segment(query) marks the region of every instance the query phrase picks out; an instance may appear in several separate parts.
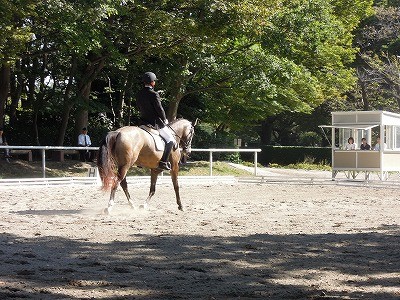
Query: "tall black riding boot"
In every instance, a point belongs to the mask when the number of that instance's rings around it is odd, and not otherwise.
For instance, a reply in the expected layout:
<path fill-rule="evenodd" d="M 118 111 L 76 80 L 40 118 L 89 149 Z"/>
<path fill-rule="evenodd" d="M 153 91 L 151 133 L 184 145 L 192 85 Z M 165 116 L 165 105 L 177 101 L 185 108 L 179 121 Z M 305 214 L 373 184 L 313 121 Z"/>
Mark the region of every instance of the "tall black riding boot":
<path fill-rule="evenodd" d="M 174 142 L 170 141 L 172 142 L 167 143 L 165 146 L 163 155 L 159 163 L 159 164 L 158 168 L 161 169 L 166 170 L 170 170 L 171 168 L 169 162 L 168 162 L 171 151 L 174 145 Z"/>

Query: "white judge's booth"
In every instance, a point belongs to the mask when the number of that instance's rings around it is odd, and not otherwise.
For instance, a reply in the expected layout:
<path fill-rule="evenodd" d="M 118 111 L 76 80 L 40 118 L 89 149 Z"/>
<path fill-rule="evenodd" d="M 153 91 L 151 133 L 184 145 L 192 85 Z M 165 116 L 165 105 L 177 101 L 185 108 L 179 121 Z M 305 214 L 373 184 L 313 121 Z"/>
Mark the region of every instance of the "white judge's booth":
<path fill-rule="evenodd" d="M 332 125 L 320 125 L 324 133 L 331 131 L 331 139 L 332 153 L 332 179 L 335 179 L 339 172 L 343 172 L 348 179 L 354 179 L 361 173 L 365 174 L 365 180 L 370 179 L 370 174 L 375 173 L 378 175 L 380 180 L 387 180 L 390 174 L 400 172 L 400 114 L 393 113 L 385 111 L 350 111 L 346 112 L 332 112 Z M 349 137 L 353 137 L 356 144 L 356 150 L 345 150 Z M 371 145 L 371 150 L 360 150 L 361 138 L 366 138 L 368 144 Z M 379 150 L 374 150 L 378 137 L 380 137 Z"/>

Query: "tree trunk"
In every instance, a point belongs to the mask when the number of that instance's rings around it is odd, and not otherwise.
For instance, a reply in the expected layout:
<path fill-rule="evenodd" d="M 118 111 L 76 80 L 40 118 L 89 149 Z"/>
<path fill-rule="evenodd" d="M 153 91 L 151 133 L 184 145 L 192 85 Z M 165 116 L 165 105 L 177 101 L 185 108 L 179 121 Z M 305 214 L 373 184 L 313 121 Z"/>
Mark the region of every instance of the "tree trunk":
<path fill-rule="evenodd" d="M 76 118 L 76 124 L 75 133 L 77 137 L 80 131 L 81 131 L 83 127 L 87 127 L 88 125 L 88 112 L 89 100 L 91 89 L 91 85 L 92 81 L 90 81 L 83 85 L 80 89 L 79 95 L 79 99 L 81 99 L 81 104 L 80 102 L 81 107 L 78 111 Z"/>
<path fill-rule="evenodd" d="M 395 95 L 394 95 L 397 101 L 399 109 L 400 109 L 400 85 L 396 84 L 394 84 Z"/>
<path fill-rule="evenodd" d="M 82 76 L 78 83 L 78 92 L 77 97 L 80 102 L 78 110 L 76 116 L 76 123 L 75 132 L 76 136 L 78 136 L 82 128 L 88 126 L 88 119 L 89 105 L 91 89 L 91 85 L 93 81 L 99 73 L 103 68 L 105 63 L 105 57 L 101 57 L 89 63 L 86 67 L 83 73 L 81 74 Z"/>
<path fill-rule="evenodd" d="M 182 98 L 182 95 L 178 94 L 172 101 L 170 101 L 167 113 L 167 118 L 170 122 L 171 121 L 175 120 L 177 116 L 177 112 L 178 110 L 179 104 Z"/>
<path fill-rule="evenodd" d="M 27 99 L 25 108 L 33 109 L 35 96 L 35 82 L 36 78 L 34 74 L 36 72 L 30 72 L 27 80 L 28 88 Z M 32 115 L 33 120 L 32 125 L 33 128 L 29 128 L 29 130 L 28 134 L 32 136 L 33 135 L 36 142 L 36 146 L 38 144 L 37 137 L 37 127 L 35 131 L 35 128 L 36 124 L 35 119 L 35 114 Z M 35 62 L 35 58 L 31 61 L 29 61 L 29 64 L 35 65 L 34 60 Z"/>
<path fill-rule="evenodd" d="M 59 133 L 57 138 L 57 142 L 56 145 L 59 146 L 63 146 L 64 144 L 66 132 L 67 131 L 70 114 L 73 106 L 73 103 L 67 102 L 69 103 L 64 103 L 64 106 L 61 118 L 61 125 L 59 129 Z"/>
<path fill-rule="evenodd" d="M 260 138 L 261 142 L 263 145 L 267 145 L 271 144 L 273 129 L 273 124 L 276 119 L 276 117 L 269 117 L 263 121 L 261 125 L 261 129 Z"/>
<path fill-rule="evenodd" d="M 117 123 L 119 128 L 124 126 L 124 116 L 125 98 L 125 89 L 121 89 L 118 95 L 117 111 L 116 113 L 117 119 Z M 124 82 L 124 86 L 128 85 L 127 84 L 127 77 L 125 77 Z M 109 84 L 110 92 L 111 94 L 111 80 L 109 80 Z"/>
<path fill-rule="evenodd" d="M 369 102 L 366 90 L 366 85 L 364 81 L 359 80 L 359 83 L 361 91 L 363 105 L 363 109 L 366 111 L 370 110 L 369 109 Z"/>
<path fill-rule="evenodd" d="M 176 93 L 174 99 L 170 101 L 167 113 L 167 118 L 170 122 L 171 121 L 175 120 L 177 117 L 177 113 L 180 102 L 183 99 L 186 89 L 184 84 L 184 80 L 182 78 L 178 79 L 176 83 Z"/>
<path fill-rule="evenodd" d="M 3 63 L 1 67 L 0 72 L 0 126 L 2 127 L 4 126 L 5 114 L 5 108 L 10 88 L 10 77 L 11 69 L 9 64 L 8 64 Z"/>
<path fill-rule="evenodd" d="M 68 81 L 64 94 L 64 100 L 63 104 L 64 106 L 63 108 L 61 124 L 57 140 L 57 145 L 59 146 L 63 146 L 64 144 L 65 136 L 68 126 L 68 125 L 70 114 L 74 104 L 71 100 L 70 98 L 70 94 L 72 89 L 74 77 L 76 71 L 77 63 L 76 56 L 72 56 L 72 62 L 71 69 Z"/>
<path fill-rule="evenodd" d="M 10 125 L 12 128 L 17 121 L 17 111 L 19 103 L 21 99 L 22 91 L 23 91 L 24 83 L 23 74 L 18 74 L 20 75 L 15 75 L 10 77 L 11 79 L 10 90 L 11 100 L 9 118 L 10 116 Z M 16 62 L 15 69 L 16 70 L 20 71 L 21 69 L 22 62 L 20 60 Z"/>
<path fill-rule="evenodd" d="M 34 74 L 41 73 L 38 71 L 39 65 L 38 58 L 34 57 L 31 63 L 33 72 L 31 72 L 28 82 L 29 87 L 28 100 L 28 104 L 31 109 L 32 107 L 33 115 L 33 130 L 32 135 L 33 133 L 33 141 L 34 139 L 36 145 L 40 145 L 38 127 L 38 114 L 39 108 L 37 108 L 38 103 L 37 102 L 36 98 L 37 96 L 35 91 L 36 87 L 36 75 Z"/>
<path fill-rule="evenodd" d="M 47 55 L 43 53 L 42 60 L 42 64 L 39 71 L 40 76 L 39 79 L 39 91 L 36 95 L 36 99 L 34 99 L 33 111 L 34 113 L 34 121 L 33 125 L 34 129 L 34 138 L 36 142 L 37 145 L 41 145 L 41 144 L 39 136 L 39 128 L 38 123 L 39 119 L 39 115 L 45 105 L 45 94 L 44 96 L 45 90 L 44 85 L 45 77 L 45 71 L 47 67 Z M 39 68 L 39 61 L 38 59 L 34 59 L 33 67 L 36 72 Z"/>
<path fill-rule="evenodd" d="M 34 137 L 36 145 L 40 146 L 39 134 L 38 125 L 38 111 L 36 110 L 35 109 L 33 119 L 33 123 Z"/>
<path fill-rule="evenodd" d="M 135 77 L 128 71 L 125 75 L 124 83 L 122 88 L 119 94 L 116 114 L 118 127 L 122 127 L 126 125 L 130 127 L 131 111 L 131 106 L 132 92 L 133 80 Z M 125 116 L 125 107 L 127 112 Z"/>

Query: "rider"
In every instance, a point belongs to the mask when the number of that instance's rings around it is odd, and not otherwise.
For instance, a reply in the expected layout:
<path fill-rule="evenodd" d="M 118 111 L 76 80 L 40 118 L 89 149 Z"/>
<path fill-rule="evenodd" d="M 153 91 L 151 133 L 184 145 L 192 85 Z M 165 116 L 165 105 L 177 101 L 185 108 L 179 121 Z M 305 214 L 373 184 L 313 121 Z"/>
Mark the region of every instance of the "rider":
<path fill-rule="evenodd" d="M 165 170 L 171 170 L 170 164 L 168 161 L 171 151 L 175 143 L 175 139 L 169 127 L 167 126 L 168 122 L 165 112 L 161 104 L 160 94 L 154 90 L 155 82 L 157 79 L 155 74 L 151 72 L 145 72 L 142 79 L 144 86 L 138 93 L 136 96 L 136 103 L 141 115 L 142 124 L 150 125 L 159 131 L 160 135 L 165 141 L 165 145 L 164 152 L 160 161 L 158 168 Z"/>

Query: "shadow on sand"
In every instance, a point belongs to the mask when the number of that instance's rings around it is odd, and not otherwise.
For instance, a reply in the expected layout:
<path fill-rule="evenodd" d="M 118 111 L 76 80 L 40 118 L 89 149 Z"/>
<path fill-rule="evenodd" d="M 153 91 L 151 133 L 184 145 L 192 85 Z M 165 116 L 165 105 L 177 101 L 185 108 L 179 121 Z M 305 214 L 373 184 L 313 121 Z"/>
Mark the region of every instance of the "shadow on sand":
<path fill-rule="evenodd" d="M 73 291 L 79 290 L 88 299 L 92 292 L 108 291 L 108 295 L 96 299 L 317 299 L 399 299 L 399 294 L 383 292 L 381 287 L 399 288 L 400 252 L 400 226 L 379 229 L 375 232 L 358 234 L 278 235 L 259 234 L 242 237 L 217 237 L 160 235 L 130 235 L 131 241 L 105 243 L 56 237 L 44 237 L 26 238 L 3 233 L 0 238 L 0 299 L 75 299 Z M 345 282 L 346 290 L 321 290 L 317 283 L 329 271 Z M 365 286 L 378 288 L 370 292 L 359 292 Z M 290 284 L 281 280 L 288 277 L 293 279 Z"/>

